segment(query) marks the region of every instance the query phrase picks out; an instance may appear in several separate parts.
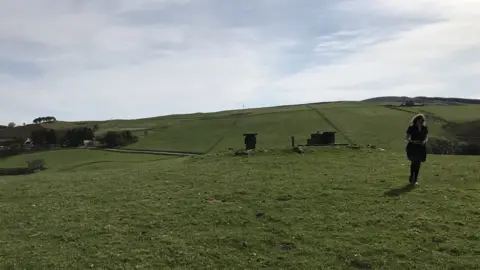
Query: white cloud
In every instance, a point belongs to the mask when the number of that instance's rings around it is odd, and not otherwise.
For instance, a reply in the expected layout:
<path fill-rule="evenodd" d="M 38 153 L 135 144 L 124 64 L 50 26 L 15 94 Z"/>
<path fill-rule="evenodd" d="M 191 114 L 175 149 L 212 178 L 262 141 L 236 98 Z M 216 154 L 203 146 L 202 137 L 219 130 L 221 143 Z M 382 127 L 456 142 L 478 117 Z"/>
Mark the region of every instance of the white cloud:
<path fill-rule="evenodd" d="M 426 9 L 436 13 L 431 17 L 439 20 L 401 32 L 378 43 L 365 47 L 357 45 L 365 42 L 369 44 L 372 37 L 361 38 L 352 43 L 347 47 L 358 46 L 354 54 L 348 56 L 330 65 L 318 65 L 278 81 L 277 86 L 283 89 L 282 93 L 290 100 L 297 102 L 315 101 L 320 96 L 329 99 L 354 99 L 385 95 L 435 95 L 462 96 L 463 81 L 458 78 L 474 70 L 474 65 L 480 61 L 480 37 L 478 33 L 480 22 L 480 16 L 472 16 L 480 12 L 480 2 L 474 1 L 382 1 L 373 2 L 369 1 L 350 2 L 341 8 L 364 14 L 367 10 L 371 15 L 375 12 L 399 13 L 410 18 L 421 16 Z M 337 41 L 339 36 L 333 33 L 334 38 L 320 46 L 336 45 L 342 45 L 342 41 Z M 469 58 L 457 62 L 456 54 L 469 49 Z M 474 92 L 467 92 L 465 96 L 474 97 Z M 382 37 L 374 36 L 374 40 Z"/>
<path fill-rule="evenodd" d="M 53 114 L 62 120 L 148 117 L 162 114 L 239 108 L 244 104 L 268 105 L 342 99 L 359 99 L 382 95 L 436 95 L 475 97 L 471 77 L 479 75 L 480 39 L 478 33 L 480 22 L 480 2 L 464 0 L 419 0 L 361 0 L 336 2 L 304 0 L 300 6 L 291 1 L 246 1 L 241 4 L 229 2 L 176 0 L 107 0 L 86 2 L 66 0 L 16 1 L 0 0 L 0 63 L 18 62 L 19 68 L 27 63 L 42 71 L 38 76 L 19 75 L 20 70 L 4 70 L 0 64 L 0 122 L 27 121 L 41 115 Z M 137 16 L 124 21 L 129 12 L 140 12 L 148 22 L 136 22 Z M 321 16 L 314 12 L 323 9 L 328 10 Z M 256 14 L 249 17 L 243 9 Z M 274 17 L 269 10 L 275 10 Z"/>

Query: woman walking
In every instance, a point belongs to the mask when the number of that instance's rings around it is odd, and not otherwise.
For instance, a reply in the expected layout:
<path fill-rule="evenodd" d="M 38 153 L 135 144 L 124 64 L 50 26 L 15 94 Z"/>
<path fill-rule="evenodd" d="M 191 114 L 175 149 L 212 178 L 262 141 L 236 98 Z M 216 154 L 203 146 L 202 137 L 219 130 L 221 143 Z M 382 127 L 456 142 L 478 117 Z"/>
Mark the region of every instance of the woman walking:
<path fill-rule="evenodd" d="M 410 173 L 410 177 L 409 182 L 412 184 L 418 184 L 418 178 L 420 170 L 421 163 L 426 161 L 426 143 L 428 139 L 428 129 L 426 125 L 426 117 L 422 114 L 417 114 L 412 120 L 412 125 L 408 127 L 406 134 L 407 145 L 406 150 L 408 159 L 411 161 Z"/>

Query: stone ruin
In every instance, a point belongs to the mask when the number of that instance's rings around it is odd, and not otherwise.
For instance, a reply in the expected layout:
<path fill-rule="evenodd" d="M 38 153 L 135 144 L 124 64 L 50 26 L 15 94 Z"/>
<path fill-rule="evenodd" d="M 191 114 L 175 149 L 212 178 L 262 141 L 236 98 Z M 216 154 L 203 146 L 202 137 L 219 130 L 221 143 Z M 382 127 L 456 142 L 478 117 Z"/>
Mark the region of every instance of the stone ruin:
<path fill-rule="evenodd" d="M 336 132 L 331 131 L 325 132 L 321 132 L 317 131 L 316 133 L 311 134 L 311 138 L 307 140 L 307 145 L 310 146 L 330 145 L 334 145 L 335 143 L 335 136 Z"/>
<path fill-rule="evenodd" d="M 44 170 L 46 165 L 46 164 L 45 160 L 41 159 L 37 159 L 35 160 L 27 161 L 27 163 L 29 171 L 34 172 L 40 170 Z"/>

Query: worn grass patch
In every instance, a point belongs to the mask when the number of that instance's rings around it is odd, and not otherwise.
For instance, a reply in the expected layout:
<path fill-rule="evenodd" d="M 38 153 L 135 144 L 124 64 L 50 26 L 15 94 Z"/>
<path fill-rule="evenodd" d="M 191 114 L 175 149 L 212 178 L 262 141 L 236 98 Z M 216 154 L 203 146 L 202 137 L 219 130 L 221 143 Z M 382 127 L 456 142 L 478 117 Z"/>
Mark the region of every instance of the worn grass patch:
<path fill-rule="evenodd" d="M 421 185 L 414 189 L 402 189 L 407 181 L 408 166 L 403 155 L 382 151 L 319 148 L 306 150 L 304 155 L 279 151 L 258 152 L 248 157 L 234 157 L 230 152 L 200 157 L 142 162 L 127 168 L 65 172 L 44 172 L 34 175 L 18 177 L 1 177 L 0 185 L 0 269 L 160 269 L 164 268 L 201 269 L 254 269 L 259 268 L 286 269 L 478 269 L 480 265 L 480 182 L 480 159 L 473 157 L 431 157 L 422 169 Z"/>

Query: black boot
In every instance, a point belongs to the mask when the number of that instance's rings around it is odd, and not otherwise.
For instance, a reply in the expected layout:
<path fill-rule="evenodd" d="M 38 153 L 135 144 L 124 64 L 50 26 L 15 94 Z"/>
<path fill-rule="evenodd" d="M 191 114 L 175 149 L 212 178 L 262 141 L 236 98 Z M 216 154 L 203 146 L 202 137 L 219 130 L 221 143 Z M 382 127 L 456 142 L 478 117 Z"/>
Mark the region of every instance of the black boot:
<path fill-rule="evenodd" d="M 409 178 L 409 183 L 412 184 L 416 181 L 414 180 L 414 178 L 415 180 L 414 175 L 411 175 Z"/>
<path fill-rule="evenodd" d="M 418 178 L 421 165 L 421 163 L 417 163 L 415 167 L 414 175 L 414 179 L 413 183 L 416 184 L 418 184 Z"/>
<path fill-rule="evenodd" d="M 412 184 L 415 182 L 416 179 L 415 170 L 416 172 L 415 167 L 414 163 L 412 163 L 410 168 L 410 172 L 409 183 Z"/>

